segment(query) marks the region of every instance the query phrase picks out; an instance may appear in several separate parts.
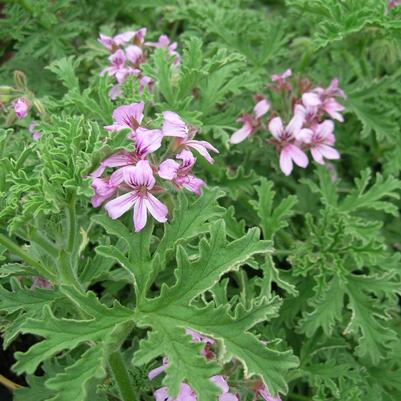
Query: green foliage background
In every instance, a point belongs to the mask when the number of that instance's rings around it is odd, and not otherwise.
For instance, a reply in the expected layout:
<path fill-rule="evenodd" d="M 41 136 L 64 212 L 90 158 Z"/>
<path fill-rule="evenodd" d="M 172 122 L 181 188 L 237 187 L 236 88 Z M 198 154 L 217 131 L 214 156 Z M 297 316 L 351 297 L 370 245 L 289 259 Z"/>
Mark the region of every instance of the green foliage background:
<path fill-rule="evenodd" d="M 244 401 L 254 399 L 250 383 L 259 377 L 276 394 L 289 401 L 397 401 L 401 400 L 400 333 L 400 241 L 399 206 L 401 158 L 400 107 L 401 9 L 387 10 L 387 2 L 378 0 L 194 0 L 162 1 L 23 0 L 6 2 L 0 22 L 0 85 L 13 85 L 13 70 L 24 71 L 34 100 L 39 101 L 46 112 L 33 108 L 32 115 L 40 120 L 41 140 L 33 143 L 27 129 L 29 121 L 10 122 L 10 111 L 4 101 L 0 139 L 0 308 L 5 347 L 25 332 L 36 336 L 35 344 L 25 352 L 17 352 L 13 371 L 26 377 L 28 387 L 15 392 L 15 401 L 123 400 L 112 359 L 120 349 L 135 399 L 150 400 L 161 379 L 149 383 L 147 371 L 160 364 L 160 356 L 168 356 L 170 365 L 163 383 L 176 395 L 180 381 L 189 382 L 201 401 L 215 400 L 217 388 L 207 379 L 214 374 L 229 374 L 229 384 Z M 174 110 L 192 124 L 202 127 L 202 135 L 222 151 L 212 166 L 199 160 L 198 176 L 205 177 L 209 187 L 199 199 L 184 193 L 167 201 L 174 204 L 172 220 L 163 226 L 148 225 L 140 234 L 133 234 L 129 215 L 115 222 L 88 205 L 92 192 L 87 175 L 106 155 L 125 145 L 125 135 L 110 134 L 101 127 L 111 123 L 111 112 L 117 105 L 145 100 L 147 117 L 160 121 L 161 111 Z M 253 108 L 253 93 L 271 94 L 266 87 L 271 75 L 291 67 L 295 74 L 325 87 L 336 76 L 347 96 L 345 123 L 336 126 L 337 147 L 343 157 L 334 163 L 336 182 L 325 168 L 313 164 L 287 178 L 279 171 L 275 150 L 266 145 L 260 133 L 240 145 L 229 147 L 228 138 L 237 128 L 236 117 Z M 163 51 L 155 51 L 143 70 L 157 82 L 154 92 L 141 94 L 127 82 L 124 99 L 113 103 L 107 95 L 113 80 L 97 76 L 107 61 L 107 53 L 96 41 L 99 32 L 111 34 L 147 26 L 149 40 L 166 33 L 177 42 L 183 65 L 177 74 Z M 208 362 L 199 355 L 200 345 L 192 343 L 183 330 L 187 327 L 218 340 L 219 360 Z M 53 290 L 31 289 L 25 283 L 38 274 L 54 284 Z"/>

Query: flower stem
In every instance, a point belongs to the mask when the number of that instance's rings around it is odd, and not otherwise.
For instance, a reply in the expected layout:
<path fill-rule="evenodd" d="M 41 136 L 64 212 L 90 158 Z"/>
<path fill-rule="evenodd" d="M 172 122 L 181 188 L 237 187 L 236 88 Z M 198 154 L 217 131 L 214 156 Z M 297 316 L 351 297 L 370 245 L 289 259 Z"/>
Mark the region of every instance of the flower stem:
<path fill-rule="evenodd" d="M 114 379 L 119 391 L 122 401 L 138 401 L 139 399 L 136 395 L 133 388 L 126 365 L 120 351 L 119 350 L 112 352 L 109 356 L 108 362 Z"/>
<path fill-rule="evenodd" d="M 4 376 L 2 375 L 0 375 L 0 384 L 1 384 L 8 389 L 8 390 L 13 391 L 17 389 L 22 387 L 22 386 L 16 383 L 15 383 Z"/>
<path fill-rule="evenodd" d="M 68 236 L 67 245 L 67 250 L 71 253 L 73 253 L 75 246 L 75 241 L 77 232 L 77 228 L 76 205 L 76 196 L 75 192 L 71 192 L 68 200 L 67 209 L 66 207 L 67 225 Z"/>

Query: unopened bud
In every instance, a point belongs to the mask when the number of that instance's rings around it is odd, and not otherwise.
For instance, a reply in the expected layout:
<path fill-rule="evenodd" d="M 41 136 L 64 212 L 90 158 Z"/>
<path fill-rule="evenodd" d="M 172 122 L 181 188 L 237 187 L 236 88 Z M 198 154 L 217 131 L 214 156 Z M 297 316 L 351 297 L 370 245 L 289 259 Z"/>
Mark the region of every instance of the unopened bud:
<path fill-rule="evenodd" d="M 21 71 L 18 70 L 14 71 L 14 80 L 17 88 L 20 89 L 25 89 L 27 86 L 27 80 L 26 75 Z"/>
<path fill-rule="evenodd" d="M 33 105 L 39 114 L 45 114 L 46 112 L 46 110 L 43 104 L 40 100 L 36 99 L 33 100 Z"/>

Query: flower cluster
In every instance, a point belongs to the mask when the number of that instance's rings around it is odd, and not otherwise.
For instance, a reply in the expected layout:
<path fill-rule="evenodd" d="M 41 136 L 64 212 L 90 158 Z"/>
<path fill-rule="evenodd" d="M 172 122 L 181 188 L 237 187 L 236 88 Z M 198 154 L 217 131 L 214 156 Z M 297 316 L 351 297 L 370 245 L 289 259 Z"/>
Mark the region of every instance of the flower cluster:
<path fill-rule="evenodd" d="M 388 9 L 391 9 L 397 7 L 397 6 L 401 5 L 401 0 L 389 0 L 388 3 Z"/>
<path fill-rule="evenodd" d="M 139 231 L 146 225 L 148 212 L 158 221 L 164 223 L 167 219 L 168 211 L 166 206 L 154 196 L 167 190 L 163 185 L 169 182 L 178 190 L 184 188 L 198 195 L 206 182 L 192 175 L 192 168 L 197 160 L 191 151 L 195 150 L 209 162 L 214 163 L 209 151 L 218 153 L 217 149 L 208 142 L 193 139 L 198 129 L 186 124 L 177 113 L 169 111 L 163 112 L 163 123 L 161 129 L 150 129 L 142 126 L 144 102 L 117 107 L 113 113 L 113 124 L 104 128 L 110 131 L 118 131 L 127 129 L 130 145 L 128 150 L 121 150 L 102 161 L 97 169 L 91 173 L 92 187 L 95 191 L 92 201 L 93 207 L 98 207 L 106 201 L 105 208 L 111 218 L 116 219 L 133 207 L 134 231 Z M 176 158 L 164 158 L 158 162 L 155 152 L 162 146 L 162 142 L 165 137 L 171 137 L 172 141 L 166 154 Z M 107 168 L 115 169 L 110 175 L 102 176 Z M 161 178 L 158 185 L 155 177 Z M 119 195 L 111 200 L 115 195 Z"/>
<path fill-rule="evenodd" d="M 138 78 L 140 93 L 146 87 L 151 88 L 152 82 L 151 78 L 143 74 L 141 70 L 141 66 L 146 60 L 146 48 L 159 48 L 166 49 L 170 56 L 174 57 L 174 64 L 179 64 L 180 57 L 176 50 L 177 43 L 171 43 L 167 35 L 160 35 L 158 42 L 145 42 L 146 28 L 142 28 L 137 31 L 130 31 L 122 33 L 112 37 L 100 33 L 99 41 L 111 54 L 108 59 L 110 64 L 100 72 L 101 77 L 106 74 L 116 78 L 117 84 L 109 91 L 109 95 L 113 100 L 121 95 L 121 86 L 129 75 Z"/>
<path fill-rule="evenodd" d="M 286 81 L 292 74 L 291 70 L 272 76 L 273 85 L 272 90 L 290 99 L 293 105 L 292 117 L 286 126 L 280 116 L 272 117 L 267 125 L 262 123 L 261 118 L 270 110 L 270 103 L 263 97 L 259 96 L 252 115 L 245 114 L 239 119 L 244 125 L 233 134 L 230 140 L 230 144 L 237 144 L 249 137 L 257 130 L 262 128 L 271 132 L 272 136 L 267 142 L 274 145 L 279 155 L 280 168 L 285 175 L 291 175 L 294 163 L 300 167 L 305 168 L 309 162 L 305 151 L 310 151 L 313 159 L 320 164 L 324 164 L 326 159 L 330 160 L 339 159 L 341 154 L 334 148 L 335 141 L 334 130 L 334 119 L 340 122 L 344 121 L 342 114 L 344 107 L 337 101 L 338 97 L 346 98 L 344 92 L 339 88 L 337 79 L 333 79 L 328 88 L 317 87 L 313 89 L 306 90 L 300 82 L 301 96 L 296 98 L 293 94 L 293 86 Z"/>

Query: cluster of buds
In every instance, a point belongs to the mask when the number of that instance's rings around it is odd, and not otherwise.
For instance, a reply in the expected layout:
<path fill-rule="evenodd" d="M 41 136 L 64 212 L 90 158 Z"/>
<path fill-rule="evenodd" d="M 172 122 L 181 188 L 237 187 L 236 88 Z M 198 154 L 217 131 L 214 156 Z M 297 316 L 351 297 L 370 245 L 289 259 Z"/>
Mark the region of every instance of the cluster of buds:
<path fill-rule="evenodd" d="M 95 194 L 92 199 L 92 205 L 97 208 L 106 201 L 105 208 L 111 218 L 116 219 L 133 207 L 133 218 L 135 231 L 139 231 L 146 225 L 148 212 L 159 222 L 164 223 L 167 219 L 168 211 L 166 206 L 154 196 L 167 191 L 166 185 L 172 186 L 177 190 L 185 189 L 199 195 L 202 187 L 206 185 L 204 181 L 194 176 L 191 171 L 196 161 L 195 157 L 191 151 L 195 150 L 210 163 L 214 163 L 209 151 L 218 153 L 217 149 L 208 142 L 193 139 L 198 129 L 185 123 L 178 114 L 170 111 L 163 112 L 163 123 L 161 129 L 150 129 L 142 126 L 144 102 L 117 107 L 113 113 L 113 124 L 104 128 L 111 131 L 128 130 L 128 138 L 131 143 L 128 149 L 119 151 L 102 161 L 97 169 L 90 174 Z M 163 139 L 167 137 L 172 138 L 170 145 L 161 160 L 159 161 L 155 152 L 161 148 Z M 110 175 L 102 176 L 107 168 L 115 169 Z"/>
<path fill-rule="evenodd" d="M 181 383 L 178 395 L 176 398 L 169 396 L 167 387 L 161 387 L 154 392 L 155 401 L 197 401 L 196 395 L 192 388 L 187 383 Z M 217 355 L 213 352 L 212 348 L 215 343 L 214 339 L 202 335 L 191 329 L 187 328 L 185 331 L 187 335 L 191 336 L 193 342 L 199 343 L 203 343 L 203 348 L 201 349 L 201 353 L 206 359 L 210 360 L 214 359 Z M 218 401 L 240 401 L 239 394 L 232 393 L 225 378 L 221 375 L 215 375 L 210 378 L 210 381 L 214 383 L 220 390 Z M 261 397 L 266 401 L 281 401 L 280 397 L 273 397 L 269 392 L 261 380 L 258 380 L 251 385 L 250 390 L 254 393 L 255 397 Z M 167 358 L 163 358 L 162 365 L 150 371 L 148 374 L 149 379 L 152 380 L 166 370 L 169 366 Z"/>
<path fill-rule="evenodd" d="M 293 163 L 303 168 L 307 167 L 309 161 L 306 152 L 310 151 L 313 159 L 320 164 L 324 164 L 326 159 L 331 160 L 340 159 L 340 154 L 334 147 L 335 142 L 334 129 L 334 120 L 344 122 L 342 114 L 344 107 L 337 101 L 338 97 L 346 98 L 344 92 L 339 88 L 337 79 L 333 79 L 328 88 L 317 87 L 309 90 L 301 86 L 301 96 L 296 98 L 293 94 L 293 87 L 287 80 L 292 74 L 291 70 L 287 70 L 282 74 L 272 75 L 273 84 L 271 89 L 283 96 L 290 96 L 292 103 L 292 117 L 286 126 L 279 116 L 271 118 L 267 124 L 260 120 L 270 110 L 270 104 L 262 95 L 256 98 L 257 102 L 252 115 L 244 114 L 239 120 L 243 122 L 243 126 L 233 134 L 230 140 L 230 144 L 237 144 L 249 137 L 258 129 L 263 128 L 272 134 L 272 138 L 268 139 L 267 143 L 274 145 L 279 155 L 280 168 L 285 175 L 290 175 L 293 169 Z"/>
<path fill-rule="evenodd" d="M 152 82 L 151 78 L 143 74 L 141 70 L 141 65 L 146 61 L 147 57 L 146 49 L 153 48 L 159 48 L 166 49 L 170 56 L 174 57 L 174 64 L 179 64 L 180 57 L 176 50 L 177 43 L 171 43 L 167 35 L 160 35 L 158 42 L 145 42 L 146 28 L 142 28 L 137 31 L 130 31 L 122 33 L 112 37 L 100 33 L 99 41 L 111 54 L 108 59 L 110 64 L 100 72 L 101 77 L 106 74 L 116 78 L 117 84 L 109 91 L 109 95 L 113 100 L 121 95 L 121 86 L 129 76 L 133 76 L 138 80 L 140 93 L 146 87 L 151 88 Z"/>

